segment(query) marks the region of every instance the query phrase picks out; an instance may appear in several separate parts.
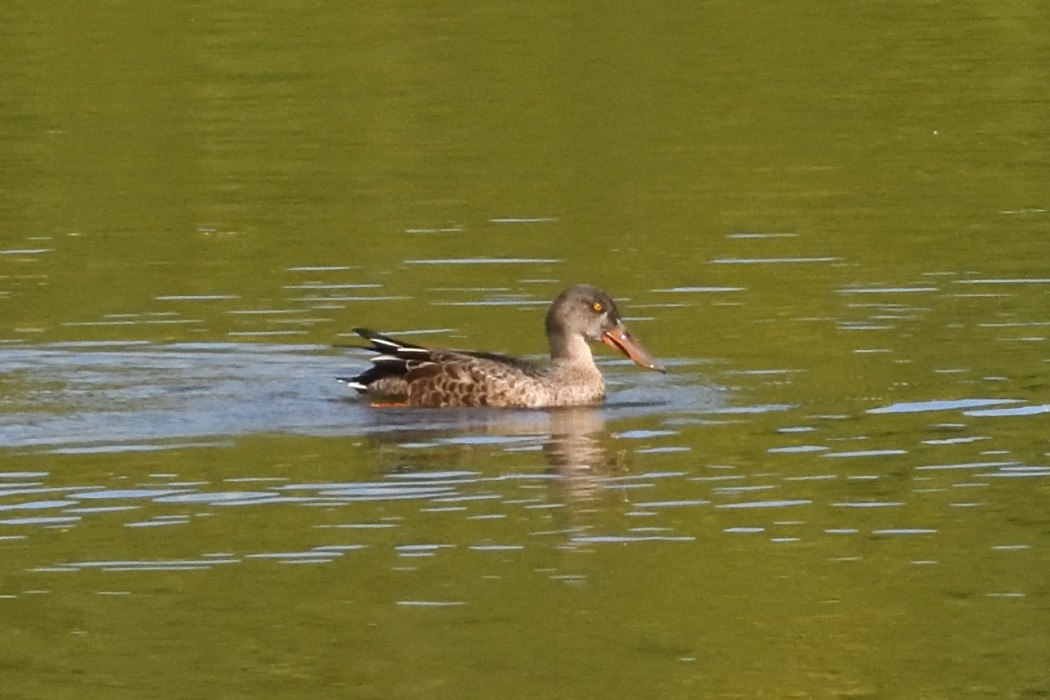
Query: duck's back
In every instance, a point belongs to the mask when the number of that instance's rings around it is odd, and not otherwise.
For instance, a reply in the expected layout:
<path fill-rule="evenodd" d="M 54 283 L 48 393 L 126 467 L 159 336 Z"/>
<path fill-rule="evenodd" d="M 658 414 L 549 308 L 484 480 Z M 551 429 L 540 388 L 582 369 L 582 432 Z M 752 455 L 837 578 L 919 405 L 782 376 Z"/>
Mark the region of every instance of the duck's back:
<path fill-rule="evenodd" d="M 527 408 L 591 404 L 604 398 L 604 383 L 599 375 L 584 378 L 572 377 L 519 360 L 486 353 L 471 353 L 448 351 L 431 351 L 429 358 L 406 363 L 403 372 L 385 374 L 366 382 L 367 393 L 381 402 L 426 407 L 482 406 Z M 382 368 L 384 363 L 378 363 L 370 372 Z"/>
<path fill-rule="evenodd" d="M 510 407 L 541 407 L 592 404 L 604 398 L 604 381 L 593 363 L 581 367 L 571 363 L 556 362 L 550 367 L 540 367 L 530 362 L 493 353 L 429 349 L 407 344 L 363 329 L 354 329 L 373 343 L 370 350 L 379 353 L 368 370 L 352 378 L 344 379 L 350 386 L 374 398 L 377 403 L 426 407 L 473 406 Z"/>

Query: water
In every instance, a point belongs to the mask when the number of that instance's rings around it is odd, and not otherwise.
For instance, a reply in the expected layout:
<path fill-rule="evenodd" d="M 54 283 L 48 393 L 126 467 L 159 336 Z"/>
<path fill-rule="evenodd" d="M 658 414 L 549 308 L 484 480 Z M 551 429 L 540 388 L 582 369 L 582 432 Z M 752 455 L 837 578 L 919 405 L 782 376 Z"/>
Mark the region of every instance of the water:
<path fill-rule="evenodd" d="M 1046 13 L 1042 7 L 755 5 L 714 3 L 645 10 L 493 5 L 478 13 L 409 5 L 376 9 L 184 7 L 138 14 L 128 6 L 86 7 L 62 16 L 36 5 L 4 5 L 0 156 L 0 616 L 7 634 L 0 646 L 4 697 L 580 697 L 1040 697 L 1050 692 L 1046 610 L 1050 288 L 1044 249 L 1050 231 Z M 618 298 L 632 330 L 671 370 L 660 376 L 596 348 L 611 394 L 603 407 L 550 411 L 374 410 L 334 380 L 368 363 L 349 328 L 366 325 L 422 343 L 542 357 L 545 306 L 567 284 L 598 283 Z"/>

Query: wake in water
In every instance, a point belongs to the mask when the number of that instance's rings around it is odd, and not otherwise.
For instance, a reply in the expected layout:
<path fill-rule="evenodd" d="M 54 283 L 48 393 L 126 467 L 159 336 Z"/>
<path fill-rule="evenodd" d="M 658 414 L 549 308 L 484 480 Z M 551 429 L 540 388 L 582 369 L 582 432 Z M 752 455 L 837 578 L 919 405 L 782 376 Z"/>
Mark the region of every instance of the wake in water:
<path fill-rule="evenodd" d="M 333 379 L 355 360 L 314 345 L 81 343 L 0 348 L 0 380 L 5 386 L 0 423 L 0 448 L 24 448 L 63 452 L 148 450 L 209 443 L 237 436 L 273 433 L 326 436 L 426 430 L 542 434 L 552 431 L 550 412 L 541 410 L 457 409 L 376 410 L 353 400 L 353 394 Z M 642 415 L 681 414 L 709 411 L 720 405 L 722 393 L 700 384 L 697 376 L 684 371 L 670 375 L 619 373 L 618 368 L 607 371 L 610 394 L 604 406 L 592 409 L 603 421 Z"/>

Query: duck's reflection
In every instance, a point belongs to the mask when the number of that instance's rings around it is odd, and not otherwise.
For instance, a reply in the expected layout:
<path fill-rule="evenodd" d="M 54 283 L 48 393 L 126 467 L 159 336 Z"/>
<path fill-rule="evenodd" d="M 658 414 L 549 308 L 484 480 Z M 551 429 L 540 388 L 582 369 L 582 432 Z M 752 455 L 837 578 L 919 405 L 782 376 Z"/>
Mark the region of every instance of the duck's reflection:
<path fill-rule="evenodd" d="M 376 423 L 368 433 L 380 456 L 380 465 L 383 470 L 416 471 L 456 469 L 469 461 L 474 466 L 478 449 L 504 462 L 507 453 L 523 455 L 513 463 L 535 469 L 533 461 L 523 456 L 540 452 L 546 461 L 546 473 L 553 475 L 570 500 L 592 499 L 598 491 L 603 477 L 622 469 L 617 451 L 608 451 L 605 446 L 611 438 L 606 428 L 605 416 L 602 407 L 569 407 L 542 410 L 491 410 L 477 409 L 449 410 L 406 409 L 374 412 Z"/>
<path fill-rule="evenodd" d="M 561 477 L 566 493 L 571 499 L 578 500 L 593 498 L 600 482 L 599 477 L 615 471 L 617 467 L 615 458 L 610 460 L 603 443 L 608 437 L 602 412 L 592 407 L 574 407 L 549 411 L 550 425 L 542 448 L 550 470 Z"/>

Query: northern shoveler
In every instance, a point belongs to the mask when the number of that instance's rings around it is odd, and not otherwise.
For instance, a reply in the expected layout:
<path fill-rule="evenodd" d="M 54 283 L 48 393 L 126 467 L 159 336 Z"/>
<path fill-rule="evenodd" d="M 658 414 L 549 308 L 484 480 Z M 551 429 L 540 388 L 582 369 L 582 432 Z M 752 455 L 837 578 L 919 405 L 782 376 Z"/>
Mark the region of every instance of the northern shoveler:
<path fill-rule="evenodd" d="M 593 359 L 588 342 L 601 341 L 621 352 L 642 367 L 664 372 L 663 366 L 626 330 L 613 299 L 601 289 L 587 285 L 577 285 L 567 289 L 554 300 L 546 315 L 546 330 L 550 346 L 551 364 L 545 368 L 523 360 L 485 352 L 429 349 L 399 341 L 363 328 L 354 328 L 355 332 L 371 343 L 366 349 L 378 353 L 369 369 L 353 377 L 339 379 L 358 391 L 373 398 L 376 405 L 441 406 L 546 407 L 595 404 L 605 397 L 605 382 Z"/>

